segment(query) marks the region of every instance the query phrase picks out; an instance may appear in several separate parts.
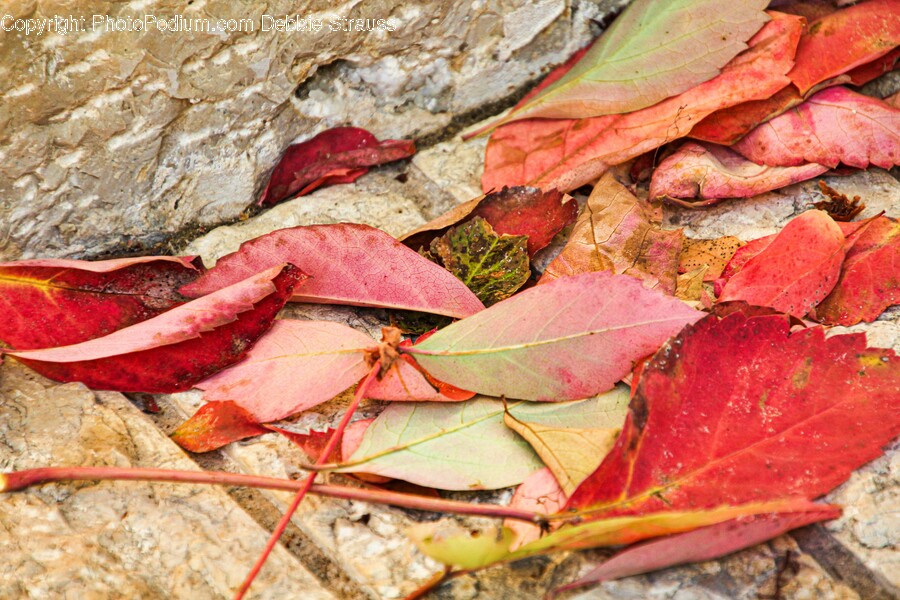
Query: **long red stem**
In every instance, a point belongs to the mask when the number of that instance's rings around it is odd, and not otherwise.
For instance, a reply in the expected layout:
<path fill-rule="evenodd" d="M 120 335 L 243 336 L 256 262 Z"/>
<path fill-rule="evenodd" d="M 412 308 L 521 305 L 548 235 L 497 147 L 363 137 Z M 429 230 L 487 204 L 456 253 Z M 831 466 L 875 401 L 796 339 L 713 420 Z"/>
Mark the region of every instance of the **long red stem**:
<path fill-rule="evenodd" d="M 45 467 L 0 474 L 0 492 L 14 492 L 45 483 L 79 480 L 115 480 L 148 481 L 238 486 L 287 491 L 298 491 L 306 482 L 287 479 L 211 471 L 190 471 L 144 468 L 118 467 Z M 493 518 L 508 518 L 534 523 L 544 523 L 549 516 L 490 504 L 476 504 L 380 490 L 364 489 L 337 485 L 315 484 L 310 489 L 310 493 L 327 497 L 381 504 L 417 510 L 463 514 Z"/>
<path fill-rule="evenodd" d="M 272 533 L 265 547 L 251 570 L 235 594 L 234 600 L 242 600 L 254 580 L 267 560 L 300 504 L 310 490 L 318 473 L 314 472 L 309 474 L 297 492 L 292 502 Z M 319 465 L 326 463 L 340 441 L 344 432 L 370 385 L 380 371 L 381 367 L 380 361 L 376 361 L 365 378 L 358 386 L 351 403 L 314 464 Z"/>

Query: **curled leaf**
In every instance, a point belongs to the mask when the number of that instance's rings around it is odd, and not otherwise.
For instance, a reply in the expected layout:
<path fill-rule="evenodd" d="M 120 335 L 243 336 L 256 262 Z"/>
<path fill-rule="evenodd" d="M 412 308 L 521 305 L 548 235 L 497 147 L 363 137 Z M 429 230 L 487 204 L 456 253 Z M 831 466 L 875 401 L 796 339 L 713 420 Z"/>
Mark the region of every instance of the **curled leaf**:
<path fill-rule="evenodd" d="M 74 344 L 105 335 L 155 316 L 188 300 L 176 291 L 202 273 L 193 257 L 151 257 L 96 261 L 54 259 L 34 260 L 0 263 L 0 346 L 22 350 Z"/>
<path fill-rule="evenodd" d="M 259 201 L 258 205 L 273 205 L 295 195 L 302 196 L 320 187 L 340 183 L 351 183 L 367 172 L 369 167 L 406 158 L 415 153 L 414 142 L 406 140 L 390 140 L 378 141 L 376 137 L 364 129 L 352 127 L 339 127 L 324 131 L 307 141 L 289 146 L 276 167 Z"/>
<path fill-rule="evenodd" d="M 203 379 L 241 359 L 255 342 L 269 327 L 297 284 L 306 277 L 293 265 L 279 265 L 205 296 L 180 305 L 155 317 L 116 331 L 106 336 L 67 346 L 8 353 L 43 375 L 58 381 L 80 381 L 95 389 L 167 393 L 187 390 Z"/>

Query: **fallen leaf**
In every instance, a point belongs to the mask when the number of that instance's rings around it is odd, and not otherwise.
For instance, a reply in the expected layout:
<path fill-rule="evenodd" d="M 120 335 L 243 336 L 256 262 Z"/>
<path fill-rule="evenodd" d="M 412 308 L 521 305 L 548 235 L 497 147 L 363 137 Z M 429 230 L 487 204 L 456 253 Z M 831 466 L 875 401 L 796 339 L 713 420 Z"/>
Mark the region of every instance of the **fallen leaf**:
<path fill-rule="evenodd" d="M 98 338 L 72 345 L 36 350 L 9 352 L 14 357 L 45 376 L 58 381 L 79 381 L 95 389 L 165 393 L 188 390 L 201 380 L 241 359 L 255 342 L 269 327 L 297 284 L 306 277 L 300 270 L 289 264 L 276 266 L 208 295 L 178 306 L 157 316 Z"/>
<path fill-rule="evenodd" d="M 660 228 L 662 217 L 661 207 L 638 199 L 608 171 L 595 186 L 563 250 L 546 268 L 540 284 L 560 278 L 586 272 L 603 270 L 635 277 L 643 281 L 645 286 L 674 294 L 677 266 L 683 238 L 681 230 L 667 231 Z"/>
<path fill-rule="evenodd" d="M 701 300 L 706 292 L 704 289 L 703 284 L 708 267 L 704 265 L 692 271 L 678 275 L 677 284 L 675 293 L 675 297 L 688 303 L 697 309 L 701 304 Z"/>
<path fill-rule="evenodd" d="M 848 251 L 837 283 L 832 291 L 815 309 L 816 320 L 827 324 L 849 326 L 861 322 L 872 322 L 889 306 L 900 303 L 900 222 L 880 215 L 854 239 Z"/>
<path fill-rule="evenodd" d="M 562 425 L 551 420 L 542 422 L 534 420 L 524 421 L 509 413 L 504 414 L 504 423 L 528 442 L 555 477 L 564 493 L 568 495 L 589 475 L 595 470 L 616 441 L 626 415 L 629 396 L 627 388 L 620 386 L 610 392 L 603 394 L 592 408 L 592 412 L 583 414 L 583 423 L 576 427 Z M 533 420 L 537 411 L 552 413 L 555 403 L 537 407 L 529 415 Z"/>
<path fill-rule="evenodd" d="M 804 213 L 793 219 L 757 254 L 748 260 L 739 271 L 727 280 L 719 296 L 719 301 L 743 300 L 751 304 L 771 307 L 788 314 L 801 318 L 828 295 L 836 284 L 845 254 L 844 236 L 841 230 L 824 211 L 812 210 Z"/>
<path fill-rule="evenodd" d="M 502 118 L 494 126 L 516 120 L 536 118 L 583 118 L 636 111 L 685 91 L 718 75 L 722 67 L 747 46 L 746 42 L 769 20 L 764 10 L 768 2 L 756 0 L 735 4 L 720 0 L 674 0 L 661 5 L 650 0 L 637 0 L 628 6 L 600 38 L 566 74 Z"/>
<path fill-rule="evenodd" d="M 552 533 L 520 547 L 513 551 L 511 547 L 515 540 L 513 532 L 507 528 L 490 527 L 478 532 L 474 537 L 483 539 L 476 552 L 468 538 L 472 536 L 472 531 L 455 525 L 424 523 L 414 526 L 408 532 L 416 546 L 429 557 L 454 567 L 466 569 L 480 569 L 491 565 L 564 550 L 577 550 L 626 544 L 650 538 L 676 534 L 729 521 L 739 517 L 789 512 L 809 512 L 822 513 L 824 506 L 797 499 L 752 503 L 736 506 L 722 506 L 702 510 L 662 511 L 647 515 L 614 517 L 563 527 Z"/>
<path fill-rule="evenodd" d="M 564 506 L 567 498 L 550 469 L 545 467 L 529 475 L 517 488 L 509 504 L 510 508 L 546 514 L 556 513 Z M 543 533 L 540 527 L 535 524 L 513 519 L 505 519 L 502 525 L 514 533 L 514 539 L 509 546 L 509 550 L 515 550 L 524 545 L 538 539 Z"/>
<path fill-rule="evenodd" d="M 781 167 L 758 165 L 726 147 L 710 144 L 687 142 L 674 153 L 661 162 L 653 174 L 649 192 L 651 198 L 688 199 L 677 204 L 688 207 L 706 206 L 727 198 L 747 198 L 817 176 L 829 170 L 827 166 L 812 163 L 790 167 Z"/>
<path fill-rule="evenodd" d="M 637 279 L 601 271 L 564 278 L 526 290 L 479 313 L 450 325 L 415 346 L 400 349 L 414 357 L 425 370 L 441 381 L 482 394 L 520 399 L 556 401 L 588 397 L 609 389 L 631 369 L 633 361 L 655 350 L 663 341 L 703 314 L 660 292 L 645 289 Z"/>
<path fill-rule="evenodd" d="M 753 100 L 718 110 L 707 116 L 695 125 L 688 134 L 690 138 L 729 146 L 734 144 L 750 131 L 759 125 L 766 122 L 793 107 L 803 102 L 804 98 L 799 93 L 793 85 L 788 85 L 770 97 L 760 100 Z"/>
<path fill-rule="evenodd" d="M 725 267 L 743 243 L 735 236 L 725 236 L 720 238 L 710 239 L 697 239 L 685 238 L 683 244 L 679 267 L 679 273 L 687 273 L 702 267 L 708 267 L 704 277 L 704 281 L 713 281 L 721 275 Z"/>
<path fill-rule="evenodd" d="M 713 314 L 683 330 L 674 340 L 661 347 L 642 374 L 621 437 L 603 463 L 570 497 L 569 508 L 588 508 L 596 517 L 703 508 L 789 497 L 817 498 L 846 480 L 853 470 L 882 454 L 882 448 L 900 432 L 900 364 L 892 350 L 867 348 L 863 333 L 826 337 L 821 326 L 790 332 L 790 321 L 783 315 L 747 316 L 738 311 L 720 319 Z"/>
<path fill-rule="evenodd" d="M 482 187 L 487 190 L 513 184 L 526 184 L 569 191 L 596 179 L 610 166 L 619 164 L 687 134 L 696 122 L 717 110 L 751 100 L 764 100 L 790 83 L 786 75 L 793 64 L 793 57 L 803 24 L 801 17 L 769 12 L 772 19 L 749 42 L 750 48 L 736 57 L 723 68 L 720 75 L 679 95 L 633 113 L 584 119 L 531 120 L 504 125 L 493 133 L 487 146 Z"/>
<path fill-rule="evenodd" d="M 861 65 L 868 63 L 889 52 L 900 43 L 900 3 L 896 0 L 870 0 L 827 15 L 811 23 L 799 43 L 796 55 L 797 65 L 788 75 L 803 95 L 817 84 Z"/>
<path fill-rule="evenodd" d="M 810 162 L 835 168 L 839 163 L 865 169 L 870 163 L 887 169 L 900 162 L 900 110 L 878 99 L 858 94 L 842 87 L 832 87 L 819 92 L 803 103 L 753 130 L 733 146 L 734 150 L 754 162 L 772 166 L 795 166 Z"/>
<path fill-rule="evenodd" d="M 339 127 L 324 131 L 307 141 L 289 146 L 276 167 L 257 205 L 273 205 L 295 195 L 302 196 L 319 187 L 341 183 L 351 183 L 367 172 L 369 167 L 406 158 L 415 153 L 415 143 L 408 140 L 385 140 L 379 142 L 375 136 L 363 129 L 352 127 Z"/>
<path fill-rule="evenodd" d="M 269 333 L 260 340 L 241 362 L 202 381 L 195 386 L 204 390 L 204 400 L 209 401 L 232 400 L 246 411 L 259 423 L 272 422 L 311 408 L 336 396 L 361 379 L 369 370 L 365 357 L 366 350 L 378 344 L 369 336 L 350 327 L 335 322 L 321 321 L 277 320 Z"/>
<path fill-rule="evenodd" d="M 373 381 L 368 388 L 367 398 L 389 401 L 419 401 L 442 402 L 456 402 L 470 399 L 476 394 L 459 389 L 434 379 L 426 372 L 410 357 L 406 355 L 402 355 L 399 360 L 394 362 L 382 379 Z"/>
<path fill-rule="evenodd" d="M 493 192 L 460 205 L 434 220 L 408 233 L 399 239 L 413 249 L 428 248 L 433 239 L 445 235 L 449 228 L 474 217 L 483 217 L 498 234 L 528 236 L 528 253 L 530 257 L 549 244 L 555 235 L 576 218 L 578 206 L 574 199 L 556 190 L 544 192 L 538 188 L 521 186 L 509 188 L 504 186 L 501 191 Z"/>
<path fill-rule="evenodd" d="M 690 531 L 645 542 L 622 551 L 576 581 L 556 589 L 556 593 L 602 582 L 645 573 L 677 565 L 712 560 L 772 539 L 788 531 L 817 522 L 839 517 L 842 511 L 836 506 L 812 504 L 805 508 L 788 512 L 780 512 L 743 517 Z"/>
<path fill-rule="evenodd" d="M 142 257 L 100 261 L 49 259 L 0 263 L 0 346 L 22 350 L 69 345 L 106 335 L 116 330 L 149 319 L 187 300 L 177 292 L 178 288 L 196 278 L 201 273 L 193 257 Z"/>
<path fill-rule="evenodd" d="M 269 433 L 269 429 L 261 425 L 246 411 L 233 401 L 223 401 L 219 402 L 209 402 L 200 407 L 194 415 L 179 426 L 170 436 L 173 441 L 186 450 L 197 453 L 209 452 L 234 441 Z"/>
<path fill-rule="evenodd" d="M 544 466 L 527 443 L 503 424 L 504 406 L 499 400 L 481 397 L 476 397 L 468 401 L 457 403 L 394 403 L 384 410 L 368 428 L 359 447 L 346 463 L 336 468 L 338 472 L 360 472 L 402 479 L 419 485 L 451 490 L 497 489 L 521 483 L 529 474 Z M 590 404 L 567 403 L 558 405 L 560 414 L 571 413 L 568 423 L 577 423 L 580 412 L 590 408 Z M 509 407 L 514 414 L 527 415 L 536 405 L 519 401 Z"/>
<path fill-rule="evenodd" d="M 465 223 L 449 229 L 443 236 L 432 240 L 427 256 L 450 272 L 466 285 L 487 307 L 511 296 L 527 282 L 531 273 L 527 249 L 528 236 L 514 236 L 497 234 L 486 220 L 480 217 L 474 217 Z"/>
<path fill-rule="evenodd" d="M 380 230 L 365 225 L 344 223 L 333 225 L 316 225 L 278 230 L 244 243 L 239 250 L 220 259 L 216 265 L 193 283 L 182 288 L 181 292 L 189 296 L 203 295 L 281 262 L 297 263 L 310 277 L 291 299 L 298 302 L 329 303 L 394 308 L 426 312 L 461 318 L 481 310 L 483 305 L 468 288 L 444 269 L 429 261 Z"/>
<path fill-rule="evenodd" d="M 824 181 L 819 180 L 818 185 L 822 193 L 826 196 L 827 200 L 813 203 L 813 206 L 817 209 L 825 211 L 830 217 L 836 221 L 846 222 L 850 221 L 865 209 L 865 204 L 860 204 L 860 197 L 856 196 L 851 200 L 845 195 L 838 192 L 829 186 Z"/>

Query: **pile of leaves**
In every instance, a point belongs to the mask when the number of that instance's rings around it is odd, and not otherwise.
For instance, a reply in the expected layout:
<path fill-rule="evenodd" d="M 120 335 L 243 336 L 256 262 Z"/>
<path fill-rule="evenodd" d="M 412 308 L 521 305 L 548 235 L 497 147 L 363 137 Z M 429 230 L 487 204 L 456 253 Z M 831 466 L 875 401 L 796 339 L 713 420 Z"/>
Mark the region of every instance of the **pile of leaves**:
<path fill-rule="evenodd" d="M 565 65 L 491 128 L 483 185 L 489 192 L 397 240 L 371 226 L 344 224 L 286 228 L 251 240 L 207 270 L 195 257 L 146 257 L 104 261 L 32 260 L 0 264 L 0 346 L 4 354 L 57 381 L 80 381 L 96 389 L 165 393 L 201 389 L 206 403 L 172 435 L 185 449 L 203 453 L 240 439 L 279 431 L 311 457 L 292 511 L 307 491 L 415 507 L 507 517 L 493 532 L 423 524 L 410 532 L 421 550 L 449 566 L 430 586 L 461 573 L 552 551 L 629 545 L 569 588 L 725 554 L 840 513 L 840 508 L 815 502 L 900 434 L 900 365 L 894 351 L 868 347 L 863 333 L 831 335 L 828 326 L 870 322 L 900 300 L 900 222 L 883 214 L 854 222 L 860 203 L 836 194 L 765 238 L 696 240 L 662 227 L 662 200 L 694 207 L 775 188 L 841 167 L 892 166 L 900 162 L 897 107 L 837 85 L 859 85 L 894 67 L 900 36 L 898 1 L 873 0 L 816 18 L 763 10 L 767 2 L 653 2 L 636 0 L 593 46 Z M 290 151 L 261 198 L 263 204 L 357 177 L 369 166 L 410 154 L 410 145 L 340 129 Z M 383 308 L 390 321 L 380 341 L 339 322 L 278 319 L 287 301 Z M 386 491 L 381 486 L 394 478 L 439 490 L 484 490 L 518 486 L 509 507 L 472 506 Z M 335 430 L 299 434 L 281 422 L 356 386 L 354 400 Z M 0 482 L 3 491 L 86 472 L 46 469 L 37 474 L 8 473 Z M 362 398 L 389 401 L 377 419 L 350 421 Z M 317 472 L 341 472 L 357 480 L 346 486 L 314 486 Z M 593 183 L 583 207 L 565 192 Z M 246 476 L 242 484 L 276 485 Z M 113 469 L 107 476 L 138 477 Z"/>

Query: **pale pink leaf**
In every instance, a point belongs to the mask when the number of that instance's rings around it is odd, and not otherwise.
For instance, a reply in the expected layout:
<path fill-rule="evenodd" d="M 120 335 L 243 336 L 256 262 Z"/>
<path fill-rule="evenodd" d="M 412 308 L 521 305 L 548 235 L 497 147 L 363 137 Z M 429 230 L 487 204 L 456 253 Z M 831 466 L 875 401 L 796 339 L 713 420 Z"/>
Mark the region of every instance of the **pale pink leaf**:
<path fill-rule="evenodd" d="M 413 310 L 461 318 L 483 310 L 483 304 L 463 283 L 443 268 L 431 262 L 382 231 L 366 225 L 344 223 L 332 225 L 315 225 L 278 230 L 242 244 L 239 250 L 220 259 L 216 266 L 180 291 L 189 296 L 200 296 L 275 264 L 291 261 L 311 277 L 302 289 L 298 288 L 292 299 L 297 302 L 328 303 Z"/>
<path fill-rule="evenodd" d="M 563 508 L 566 502 L 566 497 L 549 468 L 544 467 L 528 476 L 517 488 L 509 505 L 512 508 L 544 514 L 553 514 Z M 503 524 L 515 533 L 515 537 L 510 547 L 511 551 L 538 539 L 542 532 L 538 525 L 514 519 L 506 519 Z"/>

